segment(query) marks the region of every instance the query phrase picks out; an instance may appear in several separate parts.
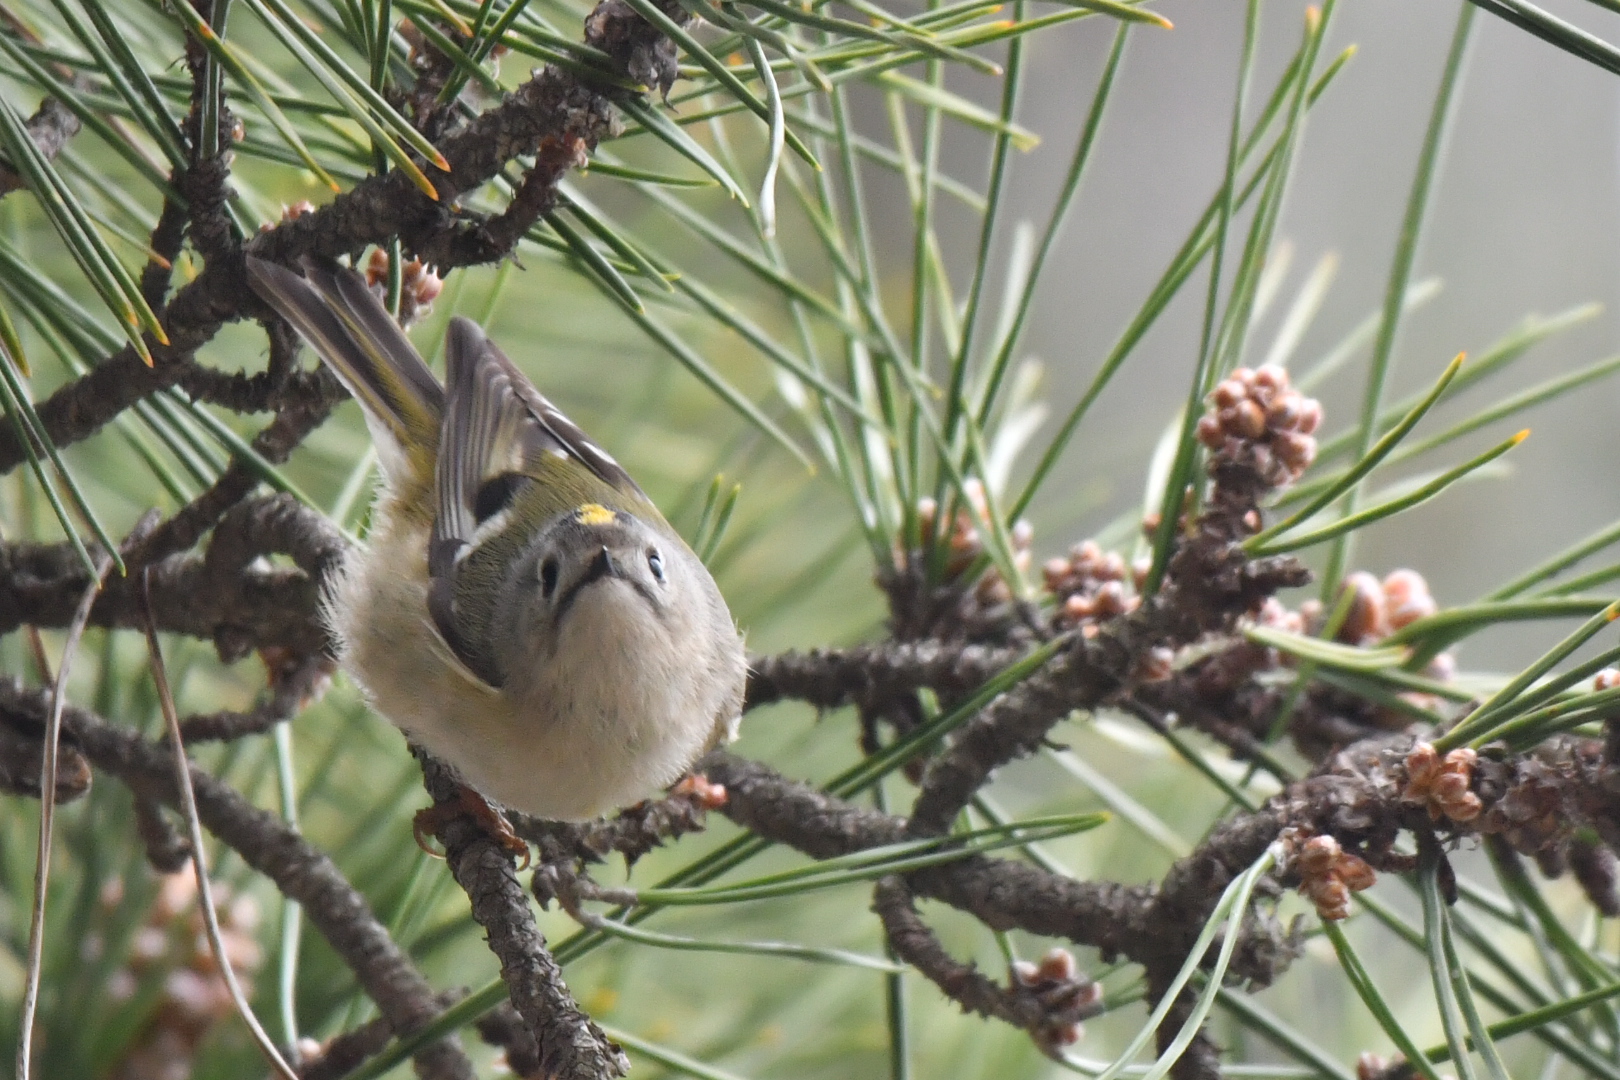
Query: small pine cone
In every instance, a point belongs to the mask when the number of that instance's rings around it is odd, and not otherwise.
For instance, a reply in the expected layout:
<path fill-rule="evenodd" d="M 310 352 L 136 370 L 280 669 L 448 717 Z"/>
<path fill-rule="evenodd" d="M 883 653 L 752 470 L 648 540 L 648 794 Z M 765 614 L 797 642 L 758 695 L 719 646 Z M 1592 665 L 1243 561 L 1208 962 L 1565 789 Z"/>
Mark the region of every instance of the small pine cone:
<path fill-rule="evenodd" d="M 1054 947 L 1043 955 L 1037 966 L 1038 979 L 1065 982 L 1074 980 L 1077 974 L 1078 966 L 1072 953 L 1061 947 Z"/>
<path fill-rule="evenodd" d="M 1152 567 L 1151 559 L 1143 556 L 1132 563 L 1130 569 L 1132 586 L 1139 591 L 1145 586 Z"/>
<path fill-rule="evenodd" d="M 980 578 L 974 587 L 974 595 L 981 604 L 987 607 L 992 607 L 1008 603 L 1013 599 L 1013 592 L 997 569 L 990 568 Z"/>
<path fill-rule="evenodd" d="M 1323 625 L 1324 615 L 1324 606 L 1320 600 L 1313 598 L 1302 601 L 1298 610 L 1306 632 L 1314 634 L 1319 632 Z"/>
<path fill-rule="evenodd" d="M 1280 431 L 1286 430 L 1290 431 L 1296 428 L 1306 399 L 1295 391 L 1274 396 L 1266 406 L 1266 420 L 1267 426 Z"/>
<path fill-rule="evenodd" d="M 1073 594 L 1066 598 L 1061 611 L 1063 620 L 1072 625 L 1076 625 L 1082 622 L 1090 620 L 1096 613 L 1096 606 L 1093 599 L 1081 594 Z"/>
<path fill-rule="evenodd" d="M 1256 370 L 1237 368 L 1214 388 L 1209 399 L 1209 411 L 1198 421 L 1196 433 L 1200 443 L 1212 452 L 1211 473 L 1235 464 L 1250 469 L 1269 487 L 1280 488 L 1295 481 L 1315 459 L 1317 447 L 1312 434 L 1322 422 L 1321 404 L 1290 387 L 1288 372 L 1272 364 Z"/>
<path fill-rule="evenodd" d="M 1068 556 L 1049 559 L 1042 566 L 1043 583 L 1048 593 L 1059 601 L 1053 619 L 1059 629 L 1086 628 L 1095 622 L 1115 617 L 1135 609 L 1139 602 L 1137 597 L 1127 594 L 1124 583 L 1128 570 L 1123 558 L 1114 552 L 1104 552 L 1094 541 L 1088 540 L 1072 547 Z"/>
<path fill-rule="evenodd" d="M 988 501 L 983 482 L 977 478 L 968 478 L 963 482 L 962 491 L 974 516 L 981 520 L 988 518 Z"/>
<path fill-rule="evenodd" d="M 1458 823 L 1466 823 L 1479 816 L 1482 810 L 1481 800 L 1467 788 L 1471 777 L 1460 774 L 1445 774 L 1436 783 L 1430 806 L 1430 814 L 1437 819 L 1442 816 Z"/>
<path fill-rule="evenodd" d="M 1297 634 L 1305 632 L 1305 621 L 1301 613 L 1290 610 L 1274 597 L 1267 597 L 1254 617 L 1255 624 Z"/>
<path fill-rule="evenodd" d="M 1324 415 L 1321 405 L 1316 399 L 1306 398 L 1295 421 L 1295 431 L 1303 435 L 1312 435 L 1320 426 Z"/>
<path fill-rule="evenodd" d="M 1370 865 L 1360 857 L 1344 850 L 1336 837 L 1326 834 L 1308 836 L 1301 843 L 1302 832 L 1290 828 L 1283 842 L 1293 852 L 1292 869 L 1300 878 L 1300 892 L 1311 900 L 1321 918 L 1327 921 L 1338 921 L 1348 916 L 1350 895 L 1372 886 L 1376 880 L 1376 874 Z"/>
<path fill-rule="evenodd" d="M 939 522 L 940 508 L 933 498 L 918 499 L 916 511 L 920 533 L 925 537 L 939 536 L 943 532 L 942 541 L 946 554 L 944 570 L 947 579 L 958 578 L 979 561 L 985 550 L 983 531 L 989 524 L 989 502 L 982 480 L 970 478 L 963 482 L 961 505 L 957 506 L 947 528 L 942 530 Z M 1026 521 L 1019 520 L 1009 527 L 1009 536 L 1014 564 L 1021 574 L 1028 571 L 1034 528 Z M 992 572 L 980 580 L 978 598 L 986 603 L 1001 603 L 1012 599 L 1012 590 L 998 575 Z M 896 558 L 907 562 L 910 553 L 897 549 Z"/>
<path fill-rule="evenodd" d="M 1336 876 L 1331 875 L 1309 881 L 1303 888 L 1306 896 L 1312 901 L 1320 917 L 1325 921 L 1341 921 L 1349 916 L 1350 889 Z"/>
<path fill-rule="evenodd" d="M 1122 585 L 1117 581 L 1105 581 L 1098 587 L 1095 596 L 1095 603 L 1098 614 L 1105 618 L 1119 615 L 1127 610 L 1127 599 Z"/>
<path fill-rule="evenodd" d="M 1289 378 L 1285 369 L 1276 364 L 1265 364 L 1255 370 L 1252 385 L 1254 394 L 1262 400 L 1269 401 L 1274 395 L 1289 390 Z"/>
<path fill-rule="evenodd" d="M 1229 410 L 1223 410 L 1220 418 L 1227 431 L 1247 440 L 1256 440 L 1266 433 L 1266 414 L 1264 409 L 1253 400 L 1245 400 L 1238 403 Z"/>
<path fill-rule="evenodd" d="M 1313 437 L 1295 432 L 1277 432 L 1272 439 L 1272 449 L 1285 474 L 1287 482 L 1291 482 L 1304 472 L 1315 460 L 1317 453 L 1317 443 Z"/>
<path fill-rule="evenodd" d="M 1386 576 L 1382 583 L 1389 624 L 1392 630 L 1399 630 L 1412 623 L 1436 613 L 1439 607 L 1430 594 L 1426 581 L 1418 572 L 1408 569 L 1397 569 Z"/>
<path fill-rule="evenodd" d="M 1419 742 L 1406 758 L 1407 782 L 1402 792 L 1403 801 L 1425 805 L 1432 819 L 1437 821 L 1444 818 L 1459 824 L 1471 821 L 1479 816 L 1483 808 L 1482 800 L 1470 790 L 1478 753 L 1468 748 L 1453 749 L 1441 759 L 1432 744 Z"/>
<path fill-rule="evenodd" d="M 1337 634 L 1338 640 L 1351 644 L 1364 644 L 1374 642 L 1388 635 L 1390 631 L 1384 590 L 1382 584 L 1372 575 L 1362 570 L 1346 576 L 1342 589 L 1352 594 L 1350 606 Z"/>
<path fill-rule="evenodd" d="M 1440 770 L 1440 757 L 1434 746 L 1427 742 L 1418 742 L 1408 754 L 1405 763 L 1408 779 L 1402 798 L 1409 801 L 1423 802 L 1427 800 L 1434 781 Z"/>
<path fill-rule="evenodd" d="M 388 278 L 390 260 L 388 252 L 384 248 L 378 247 L 373 249 L 367 261 L 365 276 L 368 286 L 374 289 L 386 283 Z"/>
<path fill-rule="evenodd" d="M 1048 592 L 1054 595 L 1061 595 L 1068 592 L 1073 581 L 1073 573 L 1071 560 L 1060 557 L 1053 557 L 1042 563 L 1042 575 L 1043 585 Z"/>
<path fill-rule="evenodd" d="M 1313 835 L 1301 845 L 1296 859 L 1295 868 L 1302 877 L 1309 878 L 1321 877 L 1333 872 L 1343 855 L 1342 849 L 1336 838 L 1330 835 Z"/>
<path fill-rule="evenodd" d="M 1359 856 L 1345 851 L 1337 868 L 1337 874 L 1351 892 L 1358 892 L 1366 890 L 1376 883 L 1376 873 L 1372 866 Z"/>
<path fill-rule="evenodd" d="M 1096 1012 L 1101 1000 L 1101 988 L 1079 970 L 1073 954 L 1059 946 L 1045 953 L 1038 963 L 1017 960 L 1010 968 L 1010 981 L 1014 992 L 1031 996 L 1042 1010 L 1042 1017 L 1029 1032 L 1039 1048 L 1048 1055 L 1057 1056 L 1061 1049 L 1078 1041 L 1083 1035 L 1082 1020 Z"/>
<path fill-rule="evenodd" d="M 1439 813 L 1455 822 L 1464 823 L 1477 818 L 1482 809 L 1481 799 L 1470 790 L 1478 754 L 1473 749 L 1459 748 L 1449 752 L 1442 763 L 1440 775 L 1436 780 L 1431 798 L 1431 816 L 1437 807 Z"/>
<path fill-rule="evenodd" d="M 414 259 L 402 266 L 402 296 L 407 297 L 412 309 L 419 313 L 429 307 L 442 291 L 443 283 L 435 271 L 428 267 L 419 260 Z M 402 305 L 407 301 L 402 300 Z"/>
<path fill-rule="evenodd" d="M 1223 381 L 1217 385 L 1211 395 L 1211 402 L 1217 410 L 1225 410 L 1233 408 L 1240 402 L 1247 398 L 1248 389 L 1241 380 L 1234 377 Z"/>

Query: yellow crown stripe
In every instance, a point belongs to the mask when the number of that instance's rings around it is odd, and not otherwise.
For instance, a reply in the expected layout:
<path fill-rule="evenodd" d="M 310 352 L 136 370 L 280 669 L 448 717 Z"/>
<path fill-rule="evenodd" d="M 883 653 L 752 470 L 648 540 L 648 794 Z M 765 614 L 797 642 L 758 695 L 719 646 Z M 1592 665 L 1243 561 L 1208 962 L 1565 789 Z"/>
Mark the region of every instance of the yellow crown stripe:
<path fill-rule="evenodd" d="M 587 526 L 604 526 L 612 523 L 617 519 L 615 512 L 599 504 L 593 503 L 581 505 L 575 512 L 576 521 Z"/>

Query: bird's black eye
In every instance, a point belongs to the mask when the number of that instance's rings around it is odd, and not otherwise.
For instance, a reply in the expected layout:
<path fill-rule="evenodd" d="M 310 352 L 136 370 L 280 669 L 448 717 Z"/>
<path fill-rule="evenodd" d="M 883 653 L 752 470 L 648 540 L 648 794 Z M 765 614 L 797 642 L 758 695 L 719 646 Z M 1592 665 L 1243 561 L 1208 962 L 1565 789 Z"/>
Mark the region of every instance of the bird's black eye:
<path fill-rule="evenodd" d="M 665 573 L 663 561 L 659 552 L 655 549 L 650 549 L 647 555 L 648 567 L 655 579 L 661 582 L 665 580 Z"/>
<path fill-rule="evenodd" d="M 539 578 L 542 590 L 542 597 L 549 600 L 555 592 L 559 577 L 559 568 L 556 560 L 548 557 L 542 564 L 539 571 Z"/>

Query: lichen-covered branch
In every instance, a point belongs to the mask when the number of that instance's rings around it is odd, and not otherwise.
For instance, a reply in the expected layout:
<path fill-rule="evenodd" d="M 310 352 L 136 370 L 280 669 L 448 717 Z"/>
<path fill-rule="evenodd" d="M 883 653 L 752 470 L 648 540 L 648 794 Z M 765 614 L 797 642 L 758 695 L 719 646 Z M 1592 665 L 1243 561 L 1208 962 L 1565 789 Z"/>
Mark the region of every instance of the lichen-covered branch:
<path fill-rule="evenodd" d="M 607 1080 L 626 1074 L 629 1064 L 620 1050 L 575 1003 L 536 923 L 526 892 L 517 880 L 510 853 L 469 816 L 451 816 L 437 829 L 452 873 L 469 898 L 473 917 L 485 930 L 490 948 L 500 960 L 502 977 L 513 1005 L 540 1047 L 541 1075 L 565 1080 Z M 461 783 L 447 767 L 416 747 L 428 791 L 439 808 L 459 802 Z"/>

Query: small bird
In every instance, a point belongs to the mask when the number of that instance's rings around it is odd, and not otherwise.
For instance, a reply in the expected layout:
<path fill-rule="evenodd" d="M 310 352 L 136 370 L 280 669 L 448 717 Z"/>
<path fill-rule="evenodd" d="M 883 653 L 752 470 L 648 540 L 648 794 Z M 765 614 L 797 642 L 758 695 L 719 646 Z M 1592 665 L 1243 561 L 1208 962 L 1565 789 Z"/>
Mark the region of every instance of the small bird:
<path fill-rule="evenodd" d="M 382 471 L 366 547 L 351 553 L 324 597 L 323 613 L 338 643 L 340 662 L 382 714 L 458 772 L 475 791 L 509 808 L 548 819 L 584 820 L 635 802 L 678 779 L 704 751 L 736 735 L 747 672 L 741 636 L 709 571 L 621 466 L 548 401 L 473 321 L 452 318 L 446 336 L 446 386 L 440 383 L 363 279 L 352 270 L 304 264 L 304 275 L 249 257 L 247 276 L 254 290 L 308 341 L 362 407 Z"/>

